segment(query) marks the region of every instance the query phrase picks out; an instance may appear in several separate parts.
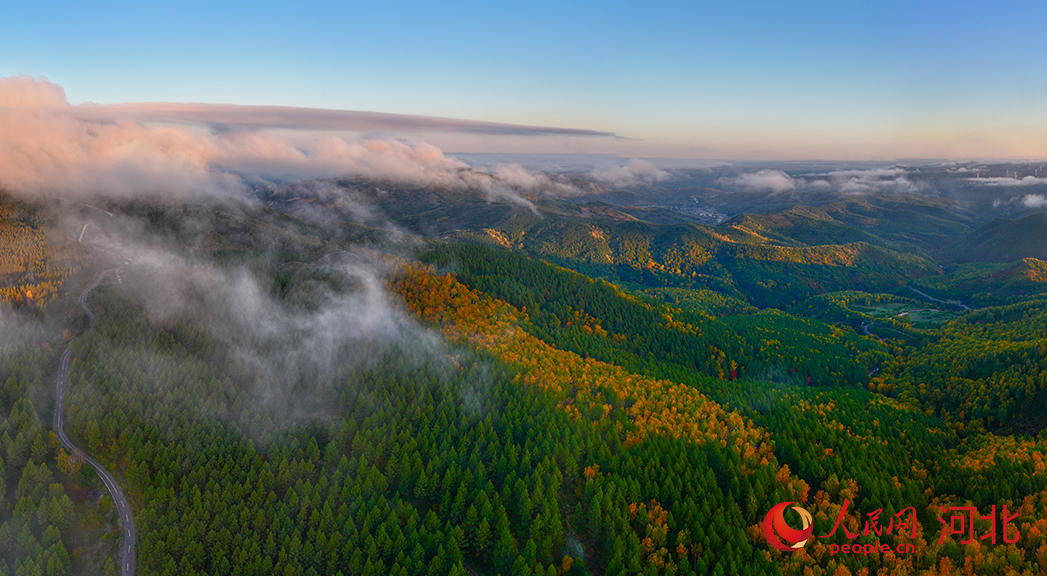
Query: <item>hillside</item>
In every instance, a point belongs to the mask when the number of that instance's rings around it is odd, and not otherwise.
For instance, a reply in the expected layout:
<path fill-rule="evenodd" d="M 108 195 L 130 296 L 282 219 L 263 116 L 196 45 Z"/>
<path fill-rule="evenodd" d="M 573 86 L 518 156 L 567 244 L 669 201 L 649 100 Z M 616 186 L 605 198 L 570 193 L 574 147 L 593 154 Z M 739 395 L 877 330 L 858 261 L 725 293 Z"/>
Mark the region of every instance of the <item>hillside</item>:
<path fill-rule="evenodd" d="M 916 284 L 944 298 L 957 299 L 964 298 L 975 306 L 988 306 L 1014 303 L 1047 294 L 1047 262 L 1033 258 L 1025 258 L 1017 262 L 1001 263 L 974 263 L 947 266 L 945 275 L 920 279 Z"/>
<path fill-rule="evenodd" d="M 874 238 L 875 244 L 860 240 L 839 245 L 830 241 L 866 237 L 851 227 L 837 226 L 849 232 L 830 238 L 823 226 L 818 235 L 825 243 L 807 245 L 777 233 L 765 235 L 761 227 L 743 225 L 754 221 L 748 216 L 714 227 L 690 224 L 658 225 L 629 218 L 595 214 L 578 217 L 544 214 L 515 216 L 496 228 L 458 231 L 442 236 L 450 240 L 462 240 L 514 248 L 588 274 L 614 281 L 641 285 L 707 289 L 747 301 L 758 307 L 787 307 L 819 293 L 858 287 L 871 291 L 890 291 L 917 278 L 940 273 L 937 266 L 923 253 L 907 253 L 887 247 L 888 242 Z"/>
<path fill-rule="evenodd" d="M 925 253 L 930 250 L 937 250 L 953 243 L 955 239 L 972 231 L 985 220 L 985 211 L 953 200 L 930 197 L 893 194 L 878 194 L 846 197 L 822 206 L 795 205 L 780 212 L 758 215 L 746 214 L 724 224 L 731 226 L 756 231 L 779 242 L 801 245 L 816 245 L 864 242 L 904 251 Z"/>
<path fill-rule="evenodd" d="M 34 207 L 14 199 L 0 190 L 0 283 L 0 302 L 5 302 L 17 308 L 43 307 L 54 300 L 63 281 L 77 271 L 82 265 L 82 260 L 90 250 L 46 225 L 45 215 Z"/>
<path fill-rule="evenodd" d="M 1047 213 L 1035 213 L 1012 220 L 997 219 L 974 231 L 970 236 L 949 249 L 949 256 L 960 262 L 1011 262 L 1029 258 L 1047 260 Z"/>
<path fill-rule="evenodd" d="M 979 574 L 1039 573 L 1047 543 L 1047 443 L 1036 433 L 1045 425 L 1044 306 L 1030 291 L 1043 282 L 1040 260 L 939 268 L 935 236 L 962 235 L 973 225 L 953 203 L 916 199 L 866 199 L 736 218 L 717 227 L 667 219 L 659 224 L 610 204 L 533 199 L 536 212 L 515 202 L 491 202 L 479 191 L 428 189 L 412 205 L 408 186 L 393 192 L 376 183 L 355 182 L 355 201 L 272 199 L 273 205 L 111 200 L 58 215 L 38 206 L 7 203 L 2 240 L 13 253 L 36 254 L 8 277 L 15 287 L 61 261 L 52 298 L 37 305 L 5 304 L 4 313 L 42 324 L 0 347 L 0 574 L 111 572 L 117 525 L 97 476 L 49 440 L 55 374 L 62 351 L 71 351 L 66 430 L 110 470 L 130 497 L 139 537 L 139 571 L 144 574 L 489 574 L 493 575 L 950 573 L 959 565 Z M 815 535 L 828 534 L 848 503 L 843 526 L 856 535 L 870 513 L 914 509 L 922 531 L 857 537 L 894 546 L 913 542 L 916 554 L 832 555 L 828 546 L 853 542 L 842 530 L 799 553 L 784 554 L 768 546 L 758 526 L 769 508 L 782 501 L 799 502 L 812 513 Z M 968 548 L 939 540 L 938 508 L 969 504 L 982 508 L 1007 503 L 1022 533 L 1017 544 Z M 94 270 L 116 270 L 87 299 L 98 320 L 91 332 L 75 298 Z M 971 310 L 921 297 L 906 286 L 915 284 L 932 296 L 972 302 L 990 292 L 1015 301 Z M 928 225 L 930 237 L 904 233 L 916 221 Z M 87 224 L 82 245 L 68 238 Z M 879 219 L 863 231 L 859 216 Z"/>

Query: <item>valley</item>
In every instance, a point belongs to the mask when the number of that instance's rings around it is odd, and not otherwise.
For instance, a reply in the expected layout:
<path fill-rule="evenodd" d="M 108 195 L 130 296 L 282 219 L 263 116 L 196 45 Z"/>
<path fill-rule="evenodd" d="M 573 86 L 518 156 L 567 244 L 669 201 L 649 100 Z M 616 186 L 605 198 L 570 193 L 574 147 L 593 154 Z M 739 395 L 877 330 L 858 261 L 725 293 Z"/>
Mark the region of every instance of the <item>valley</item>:
<path fill-rule="evenodd" d="M 966 201 L 898 193 L 822 196 L 819 202 L 704 221 L 649 200 L 642 209 L 604 199 L 527 197 L 528 204 L 493 201 L 476 191 L 354 179 L 259 192 L 258 203 L 110 199 L 93 206 L 62 210 L 3 197 L 5 327 L 0 366 L 0 574 L 21 574 L 35 566 L 61 573 L 114 574 L 121 530 L 109 498 L 83 499 L 76 494 L 106 492 L 98 476 L 71 456 L 69 440 L 108 469 L 127 497 L 137 535 L 137 574 L 382 574 L 946 574 L 960 565 L 981 574 L 1038 573 L 1047 563 L 1047 474 L 1043 466 L 1047 364 L 1047 281 L 1035 236 L 1001 262 L 964 247 L 1004 230 L 991 208 Z M 828 547 L 853 541 L 843 533 L 787 555 L 767 545 L 758 528 L 767 510 L 785 500 L 811 510 L 815 534 L 827 534 L 840 514 L 858 544 L 875 539 L 861 530 L 868 513 L 913 508 L 921 530 L 878 534 L 880 543 L 913 544 L 917 553 L 840 557 Z M 939 507 L 1005 505 L 1017 512 L 1018 542 L 967 548 L 939 539 Z M 69 441 L 59 444 L 50 434 L 55 374 L 68 369 L 64 423 Z M 115 266 L 86 299 L 97 315 L 94 328 L 76 299 L 96 272 Z"/>

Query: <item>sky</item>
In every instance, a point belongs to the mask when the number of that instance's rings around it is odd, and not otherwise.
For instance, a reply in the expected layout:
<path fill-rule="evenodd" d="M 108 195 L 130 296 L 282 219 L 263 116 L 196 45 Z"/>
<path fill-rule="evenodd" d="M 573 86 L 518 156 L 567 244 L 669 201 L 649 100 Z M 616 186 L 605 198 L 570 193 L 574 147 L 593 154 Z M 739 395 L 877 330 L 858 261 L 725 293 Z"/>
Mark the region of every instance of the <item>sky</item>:
<path fill-rule="evenodd" d="M 306 108 L 405 115 L 403 121 L 331 128 L 285 124 L 280 129 L 299 134 L 326 131 L 349 137 L 388 137 L 427 142 L 446 152 L 584 153 L 653 158 L 762 159 L 1047 158 L 1047 35 L 1041 32 L 1047 9 L 1043 2 L 783 2 L 764 0 L 721 2 L 405 2 L 231 2 L 180 0 L 176 2 L 8 2 L 0 4 L 0 77 L 27 74 L 61 85 L 70 104 L 189 103 Z M 196 107 L 212 114 L 204 119 L 137 117 L 140 121 L 199 122 L 217 131 L 229 110 Z M 558 130 L 491 129 L 489 124 L 549 128 Z M 451 129 L 421 118 L 455 119 Z"/>

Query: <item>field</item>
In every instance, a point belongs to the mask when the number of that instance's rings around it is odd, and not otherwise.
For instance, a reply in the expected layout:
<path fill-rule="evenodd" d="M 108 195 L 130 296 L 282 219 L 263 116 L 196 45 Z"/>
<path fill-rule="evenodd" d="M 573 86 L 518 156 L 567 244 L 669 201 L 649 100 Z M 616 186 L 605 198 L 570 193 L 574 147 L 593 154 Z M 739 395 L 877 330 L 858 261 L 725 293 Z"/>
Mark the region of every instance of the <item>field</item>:
<path fill-rule="evenodd" d="M 962 316 L 962 312 L 932 308 L 914 308 L 911 303 L 901 302 L 891 302 L 872 306 L 851 305 L 850 309 L 878 318 L 893 318 L 910 323 L 915 329 L 931 329 Z"/>

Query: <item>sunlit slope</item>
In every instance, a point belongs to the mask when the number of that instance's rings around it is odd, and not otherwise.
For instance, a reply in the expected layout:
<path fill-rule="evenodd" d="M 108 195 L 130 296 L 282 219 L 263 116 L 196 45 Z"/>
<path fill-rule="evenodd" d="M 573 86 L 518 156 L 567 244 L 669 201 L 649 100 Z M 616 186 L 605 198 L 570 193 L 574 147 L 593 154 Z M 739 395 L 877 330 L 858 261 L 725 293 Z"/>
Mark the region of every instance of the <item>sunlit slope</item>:
<path fill-rule="evenodd" d="M 768 435 L 775 448 L 773 457 L 762 456 L 754 472 L 786 462 L 789 468 L 778 468 L 777 481 L 792 483 L 793 474 L 822 489 L 800 497 L 815 514 L 818 529 L 827 534 L 844 498 L 865 508 L 917 506 L 922 522 L 933 522 L 934 517 L 925 515 L 936 497 L 927 482 L 927 471 L 943 450 L 955 444 L 955 435 L 935 420 L 889 399 L 876 397 L 861 389 L 833 389 L 776 385 L 746 380 L 733 382 L 700 377 L 702 387 L 720 389 L 717 394 L 742 410 L 737 415 L 724 411 L 717 402 L 690 387 L 630 374 L 611 364 L 560 351 L 522 330 L 530 315 L 464 286 L 451 278 L 414 268 L 397 282 L 396 289 L 420 316 L 438 324 L 447 336 L 489 352 L 524 371 L 521 383 L 553 395 L 560 409 L 581 420 L 616 421 L 630 444 L 645 436 L 635 449 L 658 446 L 658 451 L 670 449 L 666 437 L 703 444 L 711 441 L 723 445 L 723 437 L 709 434 L 726 415 L 727 421 L 750 413 L 755 420 L 731 431 L 726 448 L 733 446 L 741 458 L 743 478 L 755 462 L 745 429 Z M 820 542 L 805 553 L 784 557 L 769 551 L 786 573 L 802 573 L 806 566 L 817 573 L 833 573 L 841 563 L 856 571 L 867 564 L 861 560 L 829 558 L 827 545 Z M 744 519 L 760 514 L 757 492 L 752 497 L 742 483 L 738 504 Z M 682 502 L 671 496 L 686 472 L 678 471 L 667 478 L 658 503 Z M 893 570 L 911 571 L 919 565 L 919 558 L 890 556 L 883 565 Z M 940 547 L 918 538 L 919 549 L 934 559 L 943 553 Z M 748 538 L 759 541 L 759 530 L 753 525 L 746 530 Z M 605 468 L 588 470 L 598 479 Z"/>
<path fill-rule="evenodd" d="M 693 218 L 658 207 L 615 206 L 597 200 L 598 194 L 580 203 L 540 196 L 496 195 L 495 191 L 467 190 L 350 179 L 315 183 L 306 193 L 293 187 L 259 194 L 275 208 L 309 217 L 350 220 L 372 225 L 393 225 L 422 236 L 493 245 L 514 249 L 599 277 L 651 287 L 665 286 L 713 290 L 760 307 L 788 307 L 819 293 L 851 289 L 885 293 L 923 277 L 932 277 L 941 273 L 933 258 L 939 250 L 960 240 L 987 221 L 995 212 L 958 201 L 921 195 L 827 193 L 815 198 L 789 196 L 785 205 L 771 212 L 743 213 L 718 226 L 701 225 Z M 757 195 L 766 203 L 778 196 Z M 594 186 L 572 181 L 574 187 Z M 674 202 L 690 202 L 686 196 Z M 807 199 L 812 205 L 796 204 Z"/>
<path fill-rule="evenodd" d="M 586 217 L 545 215 L 513 217 L 498 227 L 454 232 L 448 238 L 515 249 L 589 274 L 619 281 L 646 285 L 709 289 L 747 301 L 759 307 L 792 305 L 819 293 L 858 288 L 870 291 L 889 291 L 920 277 L 941 273 L 925 254 L 898 251 L 904 245 L 872 237 L 849 225 L 833 224 L 847 233 L 831 234 L 824 229 L 817 233 L 821 242 L 807 244 L 783 235 L 780 230 L 767 230 L 744 217 L 737 225 L 730 223 L 715 227 L 686 224 L 659 226 L 629 219 L 608 216 L 604 213 Z"/>
<path fill-rule="evenodd" d="M 21 307 L 42 307 L 54 300 L 62 283 L 82 266 L 84 258 L 89 255 L 89 250 L 71 239 L 46 228 L 41 210 L 16 200 L 0 190 L 0 300 Z"/>
<path fill-rule="evenodd" d="M 214 317 L 190 313 L 160 318 L 149 311 L 151 267 L 130 268 L 119 283 L 100 287 L 91 297 L 100 322 L 89 336 L 75 341 L 68 414 L 72 433 L 111 467 L 134 500 L 145 573 L 428 574 L 801 574 L 942 572 L 970 561 L 973 574 L 1039 573 L 1045 496 L 1036 440 L 997 441 L 938 419 L 933 395 L 908 402 L 878 379 L 870 393 L 868 372 L 922 362 L 922 348 L 899 337 L 885 343 L 855 331 L 849 321 L 877 319 L 891 306 L 920 302 L 892 295 L 851 292 L 822 295 L 786 312 L 753 309 L 741 301 L 682 287 L 652 286 L 630 291 L 505 249 L 442 245 L 423 256 L 433 268 L 411 263 L 382 298 L 408 310 L 429 326 L 389 348 L 345 347 L 322 369 L 305 364 L 272 379 L 300 335 L 269 345 L 246 364 L 241 350 L 258 334 L 237 331 L 234 343 L 212 336 Z M 268 212 L 209 210 L 181 213 L 142 205 L 135 218 L 155 221 L 175 253 L 219 278 L 254 277 L 266 304 L 261 319 L 320 315 L 365 284 L 338 270 L 345 265 L 383 267 L 404 257 L 380 253 L 387 234 L 375 228 L 326 226 Z M 0 401 L 11 442 L 0 442 L 7 506 L 0 510 L 0 559 L 25 532 L 41 546 L 55 537 L 39 519 L 40 503 L 52 499 L 43 474 L 25 473 L 42 429 L 16 397 L 38 386 L 40 400 L 51 392 L 44 359 L 26 370 L 0 363 Z M 912 505 L 923 527 L 914 556 L 829 556 L 827 545 L 851 543 L 842 533 L 812 542 L 804 552 L 783 555 L 767 547 L 758 526 L 767 509 L 781 501 L 800 501 L 813 515 L 817 534 L 830 532 L 845 498 L 850 500 L 847 529 L 859 531 L 864 514 L 880 508 L 889 515 Z M 972 549 L 938 544 L 937 506 L 965 504 L 1020 507 L 1023 539 L 1018 546 Z M 1038 312 L 1016 308 L 978 320 L 982 332 L 912 327 L 933 352 L 949 344 L 936 333 L 999 348 L 1010 330 L 1015 342 L 1037 339 Z M 989 379 L 1014 381 L 1005 360 L 984 366 Z M 621 225 L 644 225 L 602 208 L 589 219 L 618 218 Z M 56 463 L 47 465 L 56 484 L 72 480 Z M 905 540 L 896 534 L 878 539 L 891 545 Z M 743 231 L 726 231 L 733 239 L 754 238 Z M 56 533 L 73 550 L 67 527 Z M 212 292 L 230 288 L 221 282 L 208 285 Z"/>
<path fill-rule="evenodd" d="M 844 196 L 831 204 L 819 206 L 798 205 L 773 213 L 743 214 L 729 221 L 724 225 L 755 231 L 782 243 L 808 246 L 865 242 L 902 251 L 914 251 L 922 254 L 947 246 L 985 222 L 985 211 L 954 200 L 925 196 L 890 194 Z"/>
<path fill-rule="evenodd" d="M 879 342 L 861 338 L 850 329 L 838 329 L 822 322 L 771 310 L 757 314 L 732 316 L 720 319 L 704 313 L 649 298 L 639 298 L 608 284 L 518 253 L 463 244 L 435 246 L 422 260 L 455 272 L 459 280 L 528 312 L 527 330 L 560 348 L 626 367 L 630 370 L 684 382 L 693 373 L 729 379 L 772 374 L 786 380 L 821 384 L 856 385 L 866 381 L 868 372 L 881 361 L 884 348 Z"/>
<path fill-rule="evenodd" d="M 776 462 L 766 432 L 688 387 L 629 374 L 617 367 L 558 351 L 508 324 L 514 311 L 434 277 L 432 284 L 420 283 L 417 301 L 442 314 L 455 315 L 457 333 L 484 352 L 481 357 L 427 339 L 429 353 L 394 348 L 363 363 L 337 364 L 318 381 L 306 376 L 262 392 L 230 359 L 226 346 L 207 337 L 193 318 L 157 323 L 117 286 L 100 288 L 90 302 L 100 316 L 96 329 L 75 347 L 70 422 L 79 438 L 113 468 L 134 499 L 141 538 L 143 570 L 149 573 L 208 574 L 225 571 L 308 574 L 570 574 L 651 572 L 670 574 L 736 573 L 744 567 L 757 573 L 780 573 L 751 528 L 764 508 L 781 499 L 806 499 L 807 485 Z M 294 408 L 307 399 L 324 407 L 309 414 Z"/>
<path fill-rule="evenodd" d="M 447 337 L 464 340 L 494 353 L 502 360 L 528 369 L 522 384 L 550 388 L 556 395 L 564 398 L 564 409 L 581 417 L 614 419 L 621 410 L 631 425 L 625 430 L 627 444 L 637 442 L 651 434 L 688 437 L 702 443 L 709 441 L 732 446 L 747 458 L 743 461 L 750 467 L 766 465 L 770 447 L 766 442 L 766 433 L 749 425 L 737 413 L 728 413 L 696 389 L 671 382 L 634 375 L 613 364 L 584 358 L 572 352 L 559 350 L 522 330 L 523 313 L 503 302 L 489 298 L 458 283 L 449 276 L 434 276 L 424 271 L 411 271 L 395 285 L 396 289 L 423 319 L 440 323 Z"/>

